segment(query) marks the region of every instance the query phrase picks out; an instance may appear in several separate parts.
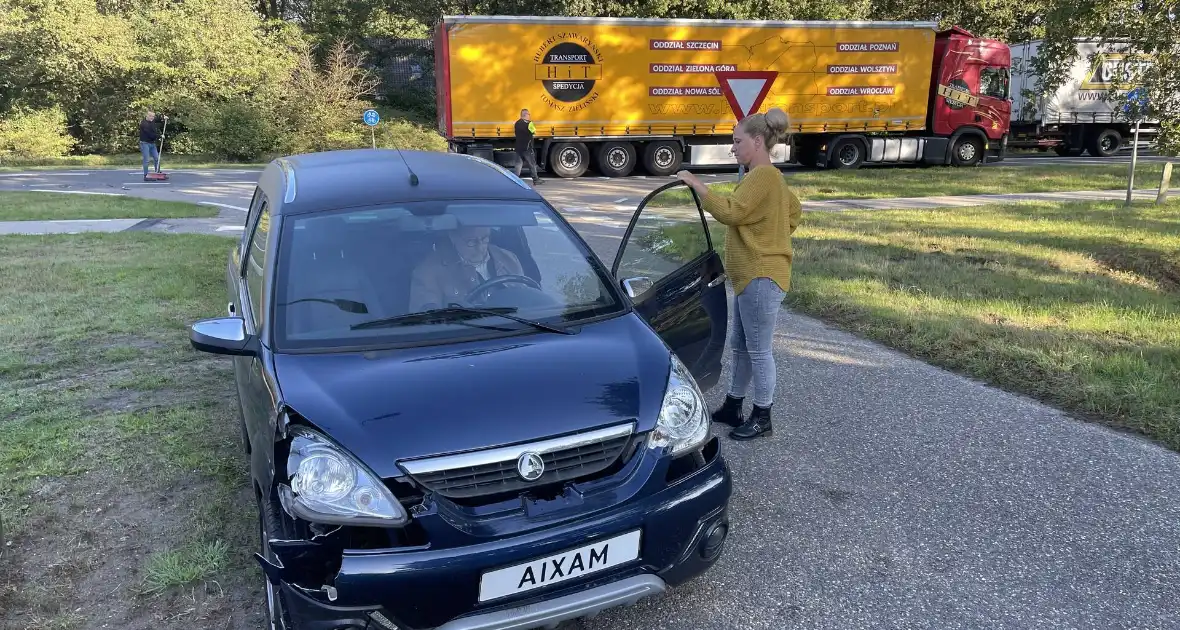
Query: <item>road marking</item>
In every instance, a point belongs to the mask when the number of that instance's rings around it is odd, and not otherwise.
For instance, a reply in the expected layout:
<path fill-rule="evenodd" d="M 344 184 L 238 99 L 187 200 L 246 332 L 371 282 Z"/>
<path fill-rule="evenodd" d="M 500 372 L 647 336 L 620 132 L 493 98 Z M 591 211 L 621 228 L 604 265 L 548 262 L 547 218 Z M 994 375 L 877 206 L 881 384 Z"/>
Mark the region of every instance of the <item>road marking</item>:
<path fill-rule="evenodd" d="M 616 200 L 612 203 L 614 203 L 618 204 L 627 201 L 627 198 L 621 198 Z"/>
<path fill-rule="evenodd" d="M 126 196 L 121 193 L 96 192 L 90 191 L 51 190 L 50 189 L 30 189 L 29 192 L 43 192 L 48 193 L 71 194 L 95 195 L 110 196 Z"/>
<path fill-rule="evenodd" d="M 248 212 L 248 209 L 242 207 L 214 202 L 203 201 L 198 204 L 203 205 L 213 206 L 235 210 L 242 212 Z"/>
<path fill-rule="evenodd" d="M 0 177 L 14 177 L 18 178 L 39 177 L 43 177 L 50 176 L 54 177 L 61 176 L 88 176 L 91 174 L 87 172 L 64 172 L 46 171 L 44 172 L 8 173 L 0 173 Z"/>
<path fill-rule="evenodd" d="M 122 184 L 123 187 L 132 186 L 170 186 L 171 184 L 169 182 L 162 181 L 158 182 L 130 182 Z"/>
<path fill-rule="evenodd" d="M 240 231 L 244 230 L 244 226 L 220 226 L 216 228 L 216 232 L 235 231 Z"/>
<path fill-rule="evenodd" d="M 66 225 L 70 224 L 89 223 L 108 223 L 115 222 L 138 221 L 142 221 L 142 219 L 65 219 L 63 220 L 54 220 L 32 221 L 30 222 L 35 222 Z"/>

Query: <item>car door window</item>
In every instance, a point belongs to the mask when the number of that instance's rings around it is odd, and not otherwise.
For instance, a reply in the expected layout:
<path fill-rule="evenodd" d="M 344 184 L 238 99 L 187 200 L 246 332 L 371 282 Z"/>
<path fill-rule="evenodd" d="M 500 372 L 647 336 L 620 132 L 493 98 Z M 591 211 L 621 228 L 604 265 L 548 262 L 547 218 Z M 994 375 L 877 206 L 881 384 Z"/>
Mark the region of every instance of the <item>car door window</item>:
<path fill-rule="evenodd" d="M 1006 68 L 990 67 L 982 70 L 980 76 L 980 95 L 1003 100 L 1006 100 L 1009 95 L 1009 73 Z"/>
<path fill-rule="evenodd" d="M 251 231 L 255 223 L 265 197 L 260 187 L 256 186 L 245 219 L 243 226 L 243 232 L 239 241 L 239 250 L 243 253 L 246 249 L 246 244 L 251 235 Z"/>
<path fill-rule="evenodd" d="M 641 299 L 666 278 L 713 249 L 706 222 L 694 192 L 681 182 L 675 182 L 653 192 L 643 203 L 634 217 L 614 264 L 615 276 L 633 299 Z"/>
<path fill-rule="evenodd" d="M 263 306 L 262 299 L 264 292 L 264 275 L 266 255 L 269 244 L 269 209 L 265 198 L 261 205 L 257 223 L 250 238 L 249 246 L 246 252 L 245 276 L 252 320 L 256 325 L 262 321 Z"/>

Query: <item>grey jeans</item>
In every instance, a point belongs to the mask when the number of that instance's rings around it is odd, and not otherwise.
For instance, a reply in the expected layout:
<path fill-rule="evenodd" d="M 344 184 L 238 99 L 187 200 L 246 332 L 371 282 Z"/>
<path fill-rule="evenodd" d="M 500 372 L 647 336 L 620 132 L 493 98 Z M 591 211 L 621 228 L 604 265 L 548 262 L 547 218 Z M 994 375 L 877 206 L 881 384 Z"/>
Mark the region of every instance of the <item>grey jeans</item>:
<path fill-rule="evenodd" d="M 753 404 L 765 408 L 773 404 L 777 372 L 772 350 L 777 317 L 786 293 L 770 278 L 760 277 L 754 279 L 734 300 L 733 332 L 730 337 L 734 363 L 732 380 L 729 395 L 736 398 L 744 398 L 752 379 L 754 387 Z"/>

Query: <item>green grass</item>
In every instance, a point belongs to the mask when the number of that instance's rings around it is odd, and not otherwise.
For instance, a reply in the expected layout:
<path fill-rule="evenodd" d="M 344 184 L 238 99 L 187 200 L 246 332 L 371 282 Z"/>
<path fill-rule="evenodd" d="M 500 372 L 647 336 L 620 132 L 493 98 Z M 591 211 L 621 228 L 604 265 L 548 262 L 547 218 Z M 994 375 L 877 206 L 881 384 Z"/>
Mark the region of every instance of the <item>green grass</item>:
<path fill-rule="evenodd" d="M 1180 445 L 1180 199 L 1165 206 L 1138 205 L 1126 210 L 1120 203 L 1037 203 L 952 209 L 806 213 L 794 240 L 796 254 L 789 306 L 928 361 L 1052 403 L 1078 415 L 1148 436 L 1178 451 Z M 695 248 L 683 231 L 667 235 L 681 249 Z M 725 227 L 717 225 L 713 238 L 722 250 Z"/>
<path fill-rule="evenodd" d="M 145 570 L 144 593 L 156 593 L 206 579 L 224 569 L 228 563 L 229 548 L 222 540 L 212 542 L 193 544 L 179 549 L 158 553 L 150 557 Z"/>
<path fill-rule="evenodd" d="M 973 168 L 931 167 L 927 168 L 881 167 L 864 168 L 853 171 L 827 171 L 787 172 L 784 177 L 800 200 L 859 199 L 956 195 L 1022 193 L 1125 189 L 1128 165 L 1113 164 L 1108 165 L 1001 166 Z M 1158 186 L 1163 166 L 1156 163 L 1140 163 L 1136 170 L 1136 188 L 1150 188 Z M 654 200 L 654 205 L 676 205 L 688 199 L 689 191 L 673 189 Z M 723 192 L 733 191 L 735 183 L 712 184 L 713 189 Z"/>
<path fill-rule="evenodd" d="M 35 220 L 98 219 L 146 218 L 185 218 L 218 216 L 218 208 L 182 202 L 129 197 L 41 192 L 20 192 L 0 191 L 0 221 Z"/>
<path fill-rule="evenodd" d="M 245 460 L 241 453 L 231 362 L 196 352 L 188 345 L 188 326 L 197 319 L 218 314 L 224 306 L 224 271 L 230 240 L 219 236 L 121 233 L 0 237 L 0 256 L 6 263 L 0 281 L 0 465 L 0 512 L 10 545 L 0 566 L 0 627 L 27 622 L 22 613 L 48 621 L 78 609 L 93 610 L 97 605 L 131 619 L 150 610 L 152 627 L 179 628 L 214 615 L 234 593 L 246 592 L 255 539 Z M 216 583 L 198 602 L 190 598 L 192 589 Z M 83 585 L 101 583 L 102 589 L 83 589 Z"/>
<path fill-rule="evenodd" d="M 84 155 L 49 158 L 22 158 L 11 156 L 0 156 L 0 171 L 48 170 L 69 169 L 138 168 L 142 167 L 142 155 L 137 153 L 106 155 Z M 255 162 L 230 162 L 203 155 L 185 155 L 165 153 L 161 158 L 161 166 L 164 171 L 180 168 L 201 169 L 226 168 L 261 168 L 270 160 L 266 159 Z"/>

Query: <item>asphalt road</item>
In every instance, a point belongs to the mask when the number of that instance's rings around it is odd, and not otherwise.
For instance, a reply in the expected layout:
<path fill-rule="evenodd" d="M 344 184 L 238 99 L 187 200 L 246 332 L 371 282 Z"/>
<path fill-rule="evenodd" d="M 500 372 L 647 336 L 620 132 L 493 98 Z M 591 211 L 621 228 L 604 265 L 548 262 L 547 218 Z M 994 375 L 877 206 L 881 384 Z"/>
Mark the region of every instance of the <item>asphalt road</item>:
<path fill-rule="evenodd" d="M 563 630 L 865 628 L 1180 628 L 1180 456 L 1138 439 L 1071 418 L 1055 410 L 929 366 L 796 314 L 785 312 L 779 317 L 775 345 L 778 373 L 775 438 L 748 443 L 725 442 L 722 447 L 737 481 L 732 510 L 734 533 L 724 557 L 710 573 L 676 591 L 628 609 L 609 611 L 591 621 L 568 624 Z M 56 173 L 22 177 L 0 174 L 0 188 L 104 191 L 246 207 L 256 172 L 208 171 L 176 172 L 169 186 L 135 185 L 137 171 Z M 658 180 L 550 182 L 541 187 L 605 260 L 612 258 L 631 208 Z M 244 218 L 242 211 L 223 207 L 223 219 L 209 222 L 210 230 Z M 723 384 L 708 394 L 714 406 L 725 395 Z"/>
<path fill-rule="evenodd" d="M 259 171 L 255 169 L 184 169 L 172 171 L 170 182 L 156 183 L 143 182 L 141 169 L 118 169 L 62 171 L 38 171 L 22 173 L 0 172 L 0 190 L 64 190 L 121 193 L 153 198 L 226 204 L 243 207 L 247 204 Z M 558 208 L 592 208 L 596 216 L 616 214 L 616 205 L 633 209 L 647 193 L 661 184 L 672 181 L 672 177 L 637 176 L 622 178 L 588 176 L 574 180 L 547 178 L 539 189 Z M 1131 160 L 1128 153 L 1108 158 L 1077 157 L 1066 158 L 1036 154 L 1022 154 L 986 166 L 1089 164 L 1127 164 Z M 734 169 L 699 169 L 706 182 L 736 181 Z M 1142 162 L 1161 162 L 1170 159 L 1151 155 L 1139 157 Z M 905 166 L 873 166 L 884 171 Z M 799 167 L 786 167 L 783 171 L 803 170 Z M 624 209 L 623 214 L 629 217 L 631 210 Z"/>

